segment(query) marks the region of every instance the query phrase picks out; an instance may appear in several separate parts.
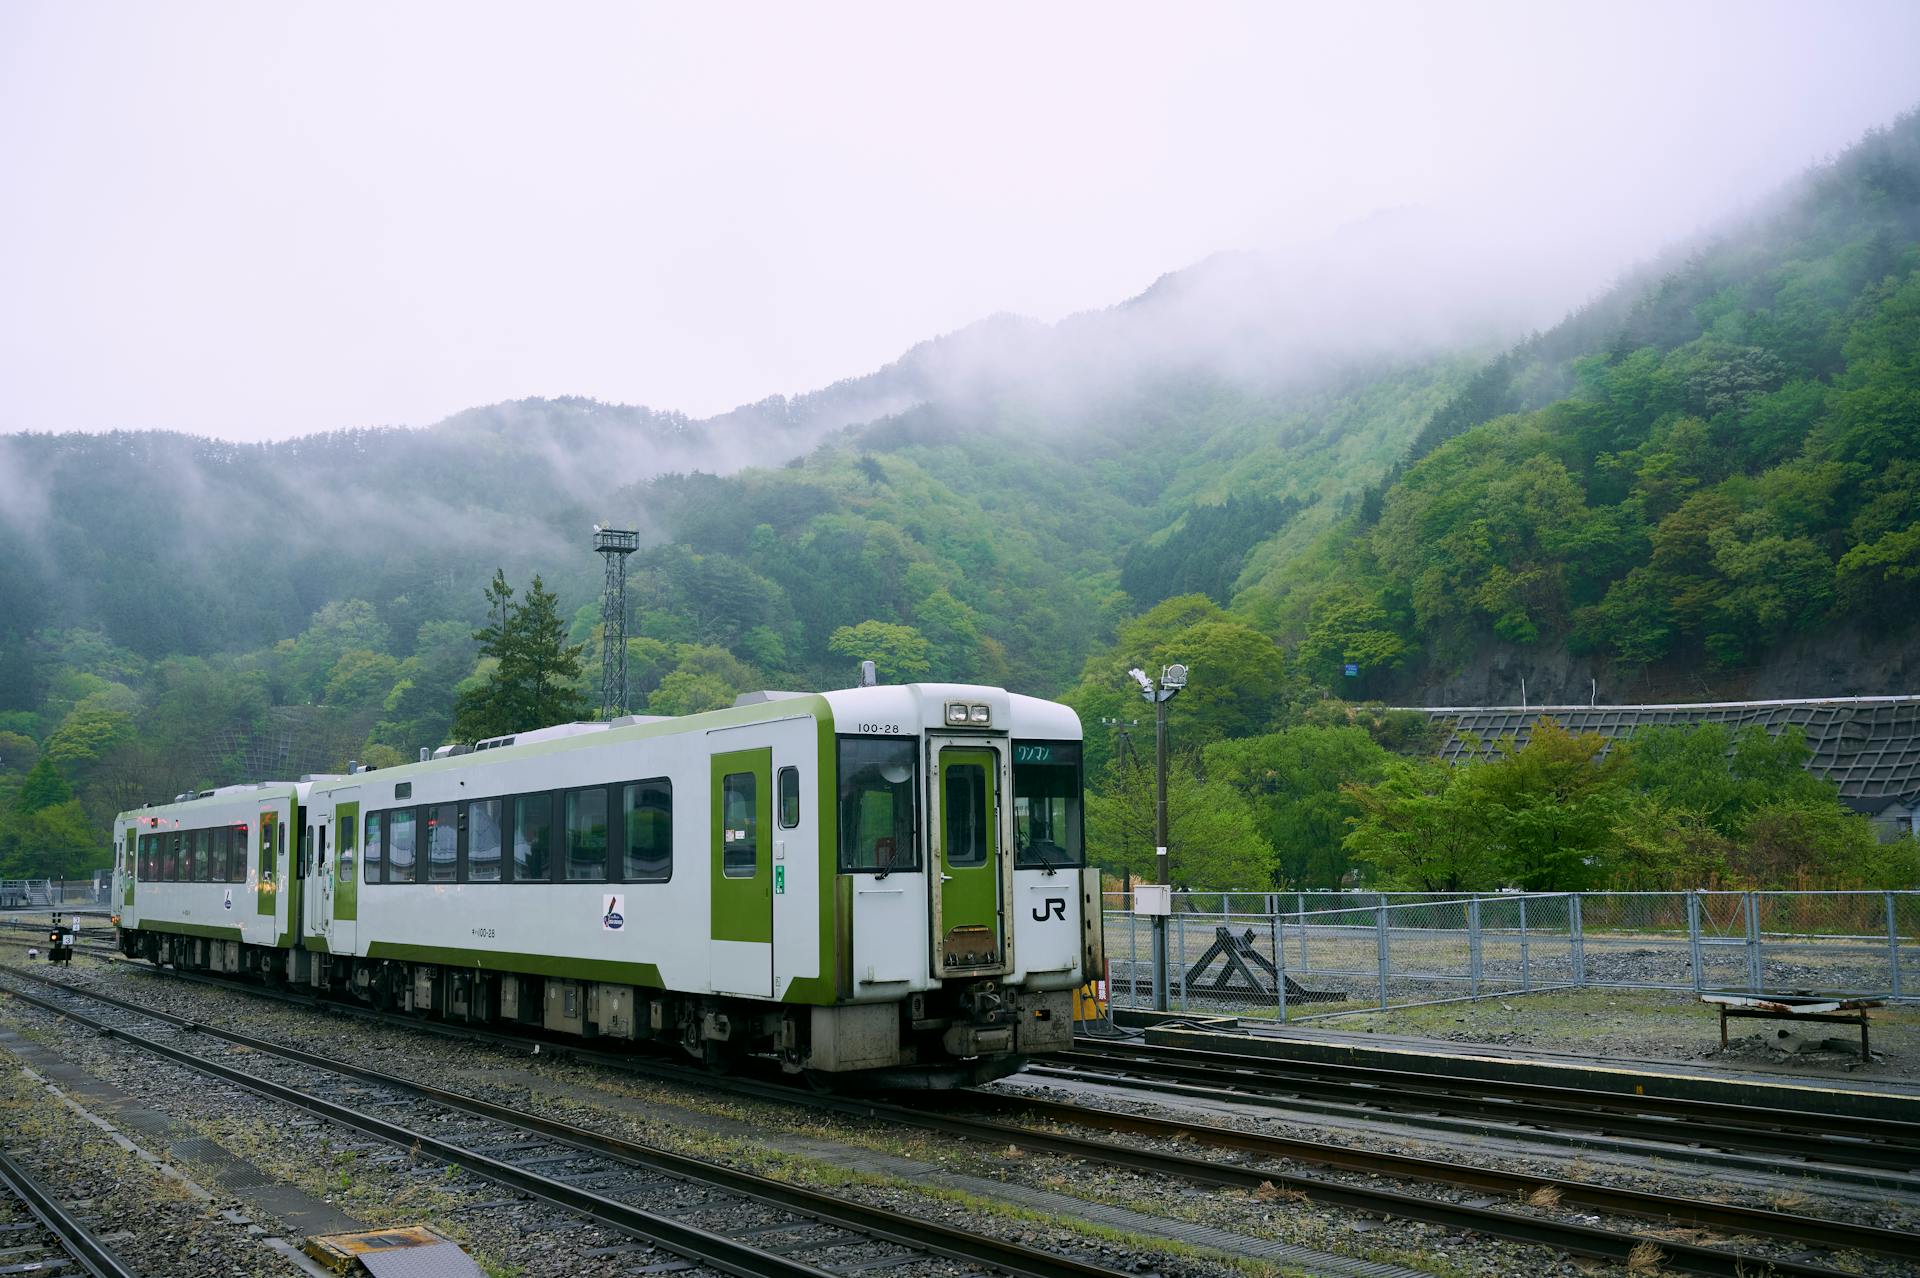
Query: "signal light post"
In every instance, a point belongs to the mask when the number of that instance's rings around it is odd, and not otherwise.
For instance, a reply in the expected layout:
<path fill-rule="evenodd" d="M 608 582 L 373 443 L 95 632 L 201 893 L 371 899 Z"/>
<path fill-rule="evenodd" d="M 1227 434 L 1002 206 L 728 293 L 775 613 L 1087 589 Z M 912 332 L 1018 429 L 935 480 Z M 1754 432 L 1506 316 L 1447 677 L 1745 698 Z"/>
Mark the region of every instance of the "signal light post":
<path fill-rule="evenodd" d="M 1155 830 L 1157 881 L 1165 887 L 1170 909 L 1171 895 L 1167 794 L 1167 703 L 1187 685 L 1188 671 L 1182 663 L 1165 666 L 1157 682 L 1137 667 L 1128 672 L 1155 708 L 1156 779 Z M 1167 917 L 1166 913 L 1154 913 L 1152 920 L 1152 956 L 1155 1011 L 1168 1011 L 1168 958 Z"/>

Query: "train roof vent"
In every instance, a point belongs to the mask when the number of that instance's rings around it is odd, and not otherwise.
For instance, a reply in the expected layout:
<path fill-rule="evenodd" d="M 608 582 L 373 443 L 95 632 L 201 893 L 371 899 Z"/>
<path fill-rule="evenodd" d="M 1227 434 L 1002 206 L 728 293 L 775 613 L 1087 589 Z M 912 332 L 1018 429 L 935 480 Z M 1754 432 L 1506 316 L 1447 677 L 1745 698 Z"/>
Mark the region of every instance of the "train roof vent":
<path fill-rule="evenodd" d="M 477 748 L 494 748 L 515 744 L 526 744 L 559 739 L 606 730 L 612 725 L 605 721 L 565 723 L 522 732 L 508 736 L 478 743 Z"/>
<path fill-rule="evenodd" d="M 268 783 L 242 783 L 200 792 L 199 797 L 223 796 L 241 793 L 250 793 L 262 787 Z"/>
<path fill-rule="evenodd" d="M 451 757 L 467 754 L 474 748 L 464 743 L 451 743 L 439 747 L 433 751 L 432 758 L 436 760 Z"/>
<path fill-rule="evenodd" d="M 761 690 L 738 694 L 733 706 L 740 707 L 784 700 L 801 698 L 810 695 L 804 692 L 773 690 Z"/>
<path fill-rule="evenodd" d="M 668 721 L 674 716 L 631 714 L 617 717 L 610 721 L 610 727 L 618 728 Z"/>

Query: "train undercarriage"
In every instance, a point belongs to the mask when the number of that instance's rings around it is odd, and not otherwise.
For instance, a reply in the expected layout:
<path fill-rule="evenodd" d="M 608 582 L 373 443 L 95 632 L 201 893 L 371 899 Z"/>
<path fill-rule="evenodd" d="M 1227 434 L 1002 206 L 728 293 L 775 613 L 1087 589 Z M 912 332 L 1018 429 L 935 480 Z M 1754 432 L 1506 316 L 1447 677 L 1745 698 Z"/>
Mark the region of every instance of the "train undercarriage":
<path fill-rule="evenodd" d="M 896 1089 L 935 1089 L 976 1085 L 1017 1072 L 1036 1054 L 1072 1048 L 1072 991 L 1029 992 L 987 981 L 955 982 L 896 1001 L 832 1006 L 793 1005 L 540 975 L 318 953 L 127 928 L 120 937 L 126 956 L 189 971 L 258 982 L 271 988 L 308 991 L 382 1010 L 482 1028 L 540 1031 L 605 1046 L 629 1042 L 667 1048 L 721 1072 L 761 1059 L 819 1084 Z"/>

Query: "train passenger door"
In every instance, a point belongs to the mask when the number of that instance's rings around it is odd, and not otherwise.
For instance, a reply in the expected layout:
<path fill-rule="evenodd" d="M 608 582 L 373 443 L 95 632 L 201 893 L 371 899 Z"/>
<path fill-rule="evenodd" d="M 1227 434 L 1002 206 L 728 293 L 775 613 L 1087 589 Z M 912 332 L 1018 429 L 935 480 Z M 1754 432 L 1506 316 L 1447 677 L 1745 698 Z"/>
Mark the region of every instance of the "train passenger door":
<path fill-rule="evenodd" d="M 278 907 L 280 879 L 276 849 L 277 837 L 283 829 L 280 814 L 276 807 L 266 807 L 259 812 L 257 824 L 257 838 L 253 856 L 255 875 L 257 914 L 268 917 L 274 925 L 267 934 L 271 937 L 278 932 L 276 915 Z"/>
<path fill-rule="evenodd" d="M 710 978 L 715 992 L 762 998 L 773 996 L 773 869 L 769 852 L 772 821 L 771 748 L 715 754 L 711 760 L 711 905 Z"/>
<path fill-rule="evenodd" d="M 303 942 L 310 940 L 318 943 L 302 947 L 325 951 L 329 947 L 329 938 L 332 900 L 329 837 L 330 814 L 322 811 L 318 805 L 310 805 L 306 810 L 306 825 L 303 837 L 299 870 L 302 882 Z"/>
<path fill-rule="evenodd" d="M 333 860 L 330 868 L 332 908 L 330 930 L 330 946 L 333 953 L 354 953 L 357 940 L 357 887 L 359 880 L 360 806 L 359 801 L 341 802 L 336 794 L 333 798 Z"/>
<path fill-rule="evenodd" d="M 121 861 L 121 908 L 130 915 L 135 902 L 135 887 L 137 875 L 137 823 L 129 825 L 124 835 L 124 851 Z"/>
<path fill-rule="evenodd" d="M 936 873 L 930 876 L 932 931 L 932 970 L 943 979 L 1002 973 L 1007 970 L 1008 958 L 1004 925 L 1001 753 L 990 745 L 970 740 L 963 743 L 930 743 L 934 757 L 931 831 Z"/>

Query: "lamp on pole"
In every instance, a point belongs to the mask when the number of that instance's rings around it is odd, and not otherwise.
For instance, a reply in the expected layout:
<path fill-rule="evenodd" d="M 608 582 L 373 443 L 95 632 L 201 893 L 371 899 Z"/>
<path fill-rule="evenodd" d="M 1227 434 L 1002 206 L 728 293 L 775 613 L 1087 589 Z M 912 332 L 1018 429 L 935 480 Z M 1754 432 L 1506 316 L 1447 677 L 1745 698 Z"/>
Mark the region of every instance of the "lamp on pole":
<path fill-rule="evenodd" d="M 1189 671 L 1182 663 L 1164 666 L 1158 682 L 1137 667 L 1128 672 L 1140 687 L 1142 695 L 1155 706 L 1156 778 L 1155 822 L 1156 878 L 1167 890 L 1169 904 L 1171 887 L 1168 848 L 1167 767 L 1167 703 L 1187 685 Z M 1155 1010 L 1168 1011 L 1168 966 L 1167 915 L 1157 912 L 1153 917 L 1152 952 Z"/>

